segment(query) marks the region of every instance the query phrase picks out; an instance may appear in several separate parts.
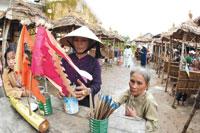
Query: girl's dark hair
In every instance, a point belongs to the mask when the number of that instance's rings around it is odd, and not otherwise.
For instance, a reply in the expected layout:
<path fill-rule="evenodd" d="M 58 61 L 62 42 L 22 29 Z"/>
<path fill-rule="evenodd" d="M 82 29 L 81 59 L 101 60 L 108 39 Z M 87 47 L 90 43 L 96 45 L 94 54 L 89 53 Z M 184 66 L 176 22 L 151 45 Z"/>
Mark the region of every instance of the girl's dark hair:
<path fill-rule="evenodd" d="M 7 54 L 10 52 L 15 52 L 16 54 L 16 44 L 12 43 L 8 45 L 10 46 L 7 48 L 4 56 L 5 60 L 5 66 L 7 67 L 8 66 L 7 59 Z"/>

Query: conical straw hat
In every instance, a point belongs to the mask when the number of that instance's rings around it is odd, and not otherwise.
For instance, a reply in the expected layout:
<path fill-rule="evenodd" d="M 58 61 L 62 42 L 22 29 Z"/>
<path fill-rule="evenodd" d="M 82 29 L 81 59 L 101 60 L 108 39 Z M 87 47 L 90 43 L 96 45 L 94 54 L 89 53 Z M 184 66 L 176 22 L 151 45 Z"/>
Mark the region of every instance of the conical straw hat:
<path fill-rule="evenodd" d="M 83 26 L 69 33 L 65 36 L 59 40 L 61 44 L 64 44 L 69 45 L 70 42 L 70 45 L 73 45 L 73 38 L 76 37 L 82 37 L 90 39 L 90 45 L 92 45 L 96 43 L 97 42 L 99 42 L 100 45 L 102 45 L 102 43 L 100 39 L 89 29 L 85 26 Z"/>

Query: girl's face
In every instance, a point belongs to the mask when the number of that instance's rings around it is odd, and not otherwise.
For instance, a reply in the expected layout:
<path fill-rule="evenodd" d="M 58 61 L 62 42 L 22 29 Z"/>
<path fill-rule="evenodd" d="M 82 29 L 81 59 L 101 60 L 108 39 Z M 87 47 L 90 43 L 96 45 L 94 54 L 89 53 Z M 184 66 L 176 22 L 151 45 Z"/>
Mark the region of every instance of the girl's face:
<path fill-rule="evenodd" d="M 9 68 L 13 70 L 14 68 L 15 62 L 16 64 L 15 59 L 15 52 L 11 51 L 9 52 L 8 52 L 6 56 L 7 56 L 7 60 L 6 60 Z"/>
<path fill-rule="evenodd" d="M 135 96 L 136 97 L 144 93 L 144 91 L 148 88 L 148 84 L 146 82 L 144 78 L 140 73 L 139 75 L 136 71 L 135 74 L 134 72 L 130 78 L 129 84 L 131 95 Z"/>
<path fill-rule="evenodd" d="M 73 43 L 74 43 L 74 47 L 76 51 L 77 54 L 81 54 L 86 50 L 87 50 L 89 44 L 89 40 L 87 38 L 79 37 L 75 37 Z"/>

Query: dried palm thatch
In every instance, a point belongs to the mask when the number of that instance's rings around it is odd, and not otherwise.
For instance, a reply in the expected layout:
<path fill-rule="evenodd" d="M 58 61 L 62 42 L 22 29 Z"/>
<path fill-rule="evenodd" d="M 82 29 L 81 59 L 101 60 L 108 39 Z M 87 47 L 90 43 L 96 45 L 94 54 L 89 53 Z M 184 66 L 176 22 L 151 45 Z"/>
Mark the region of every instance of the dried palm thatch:
<path fill-rule="evenodd" d="M 116 31 L 111 31 L 110 29 L 109 34 L 109 39 L 113 39 L 117 42 L 125 42 L 125 41 L 122 36 L 117 33 Z"/>
<path fill-rule="evenodd" d="M 97 31 L 96 35 L 101 37 L 103 39 L 109 38 L 110 35 L 109 34 L 103 27 L 99 26 L 97 27 Z"/>
<path fill-rule="evenodd" d="M 161 34 L 154 35 L 152 38 L 152 42 L 158 44 L 162 44 L 162 42 L 166 42 L 165 43 L 169 42 L 169 38 L 166 38 L 162 37 L 162 34 L 164 33 L 159 33 Z"/>
<path fill-rule="evenodd" d="M 198 25 L 199 27 L 200 25 L 200 16 L 194 19 L 194 23 Z"/>
<path fill-rule="evenodd" d="M 162 44 L 162 39 L 160 38 L 153 38 L 152 41 L 153 44 L 160 45 Z"/>
<path fill-rule="evenodd" d="M 1 19 L 5 16 L 5 12 L 4 11 L 0 11 L 0 19 Z"/>
<path fill-rule="evenodd" d="M 31 23 L 35 23 L 39 17 L 40 18 L 41 18 L 45 20 L 46 22 L 51 23 L 50 21 L 43 12 L 42 10 L 35 6 L 32 5 L 34 4 L 30 4 L 20 1 L 17 1 L 13 2 L 10 8 L 8 8 L 5 14 L 5 17 L 10 20 L 17 20 L 21 21 L 22 20 L 26 20 L 30 22 Z"/>
<path fill-rule="evenodd" d="M 152 39 L 153 35 L 148 33 L 147 34 L 140 36 L 133 40 L 133 41 L 138 42 L 144 43 L 148 43 L 152 42 Z"/>
<path fill-rule="evenodd" d="M 184 22 L 180 25 L 176 27 L 175 26 L 170 29 L 169 30 L 169 31 L 162 34 L 162 38 L 167 39 L 169 39 L 171 37 L 174 39 L 182 40 L 184 35 L 185 35 L 186 33 L 187 37 L 185 41 L 190 42 L 200 42 L 200 27 L 197 26 L 193 21 L 194 20 L 191 20 Z"/>
<path fill-rule="evenodd" d="M 69 15 L 65 16 L 65 17 L 58 20 L 56 20 L 52 23 L 54 23 L 53 30 L 58 32 L 60 31 L 56 31 L 60 29 L 62 31 L 64 30 L 68 32 L 72 32 L 71 31 L 76 29 L 82 26 L 86 26 L 96 34 L 98 30 L 98 27 L 96 25 L 92 24 L 85 20 L 79 15 L 77 13 L 71 12 L 70 11 Z"/>
<path fill-rule="evenodd" d="M 86 25 L 86 22 L 83 20 L 79 18 L 74 15 L 71 15 L 71 14 L 61 19 L 57 20 L 53 22 L 54 24 L 53 29 L 65 27 L 70 26 L 80 27 Z"/>

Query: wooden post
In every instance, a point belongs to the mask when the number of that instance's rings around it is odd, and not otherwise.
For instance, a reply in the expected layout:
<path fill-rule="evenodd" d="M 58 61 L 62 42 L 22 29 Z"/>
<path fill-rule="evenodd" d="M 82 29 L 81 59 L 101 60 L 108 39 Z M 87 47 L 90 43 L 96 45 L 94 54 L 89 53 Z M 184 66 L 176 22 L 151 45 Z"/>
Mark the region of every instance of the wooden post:
<path fill-rule="evenodd" d="M 165 59 L 163 57 L 163 64 L 162 73 L 162 77 L 161 84 L 163 84 L 164 78 L 164 71 Z M 165 58 L 166 56 L 166 41 L 165 43 L 164 56 Z M 163 44 L 163 39 L 162 41 L 162 46 Z"/>
<path fill-rule="evenodd" d="M 182 69 L 184 56 L 184 51 L 185 47 L 184 43 L 185 43 L 187 38 L 187 34 L 184 34 L 183 37 L 182 47 L 181 52 L 181 60 L 179 65 L 179 69 Z"/>
<path fill-rule="evenodd" d="M 170 54 L 169 57 L 168 68 L 167 75 L 167 79 L 166 83 L 165 92 L 167 92 L 167 90 L 169 79 L 169 75 L 171 62 L 171 53 L 168 53 Z M 171 47 L 172 43 L 172 37 L 170 37 L 170 44 L 169 44 Z M 171 52 L 171 48 L 169 49 L 170 51 Z"/>
<path fill-rule="evenodd" d="M 154 43 L 153 48 L 153 62 L 154 60 L 153 68 L 155 66 L 156 58 L 156 45 Z"/>
<path fill-rule="evenodd" d="M 155 58 L 154 67 L 156 67 L 157 61 L 157 55 L 158 57 L 157 50 L 157 43 L 155 46 Z"/>
<path fill-rule="evenodd" d="M 164 54 L 166 58 L 167 48 L 167 43 L 165 41 L 165 54 Z M 162 43 L 163 43 L 163 42 L 162 41 Z"/>
<path fill-rule="evenodd" d="M 4 19 L 3 33 L 2 44 L 2 57 L 4 57 L 7 45 L 7 40 L 9 29 L 10 29 L 11 21 L 9 20 Z M 3 68 L 5 67 L 5 58 L 2 58 Z"/>
<path fill-rule="evenodd" d="M 161 62 L 160 56 L 161 54 L 161 50 L 162 46 L 160 45 L 159 45 L 158 58 L 158 65 L 157 63 L 158 69 L 157 67 L 158 71 L 158 78 L 160 78 L 160 74 Z"/>
<path fill-rule="evenodd" d="M 181 133 L 186 133 L 187 129 L 189 126 L 192 119 L 195 114 L 196 110 L 200 107 L 200 88 L 199 88 L 196 99 L 195 98 L 195 103 L 194 103 L 192 111 L 188 119 L 185 124 L 183 129 Z"/>

